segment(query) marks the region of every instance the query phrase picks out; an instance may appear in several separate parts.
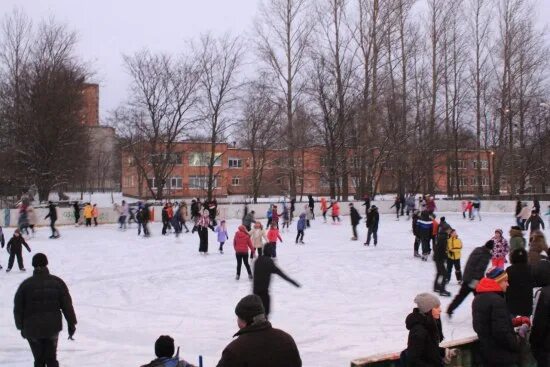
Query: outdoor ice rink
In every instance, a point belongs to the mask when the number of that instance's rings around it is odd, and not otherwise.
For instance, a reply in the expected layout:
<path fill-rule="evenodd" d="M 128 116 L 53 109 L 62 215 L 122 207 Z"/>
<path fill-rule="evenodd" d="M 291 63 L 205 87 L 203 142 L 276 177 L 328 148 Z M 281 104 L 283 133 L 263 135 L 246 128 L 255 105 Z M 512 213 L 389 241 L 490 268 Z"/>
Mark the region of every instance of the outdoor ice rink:
<path fill-rule="evenodd" d="M 16 329 L 13 318 L 13 297 L 19 284 L 32 273 L 31 258 L 34 253 L 43 252 L 48 255 L 50 272 L 64 279 L 70 290 L 78 320 L 75 342 L 67 340 L 66 323 L 59 339 L 58 356 L 61 366 L 139 366 L 154 359 L 154 342 L 160 334 L 170 334 L 181 348 L 180 355 L 190 363 L 198 364 L 198 356 L 203 355 L 205 367 L 216 366 L 222 351 L 237 330 L 234 308 L 240 298 L 252 291 L 244 266 L 240 281 L 235 281 L 236 263 L 232 242 L 233 235 L 240 221 L 230 219 L 228 227 L 230 238 L 223 255 L 218 254 L 215 234 L 209 231 L 210 253 L 207 257 L 198 254 L 198 235 L 189 233 L 177 239 L 172 235 L 162 237 L 160 223 L 152 224 L 152 238 L 137 237 L 136 225 L 121 233 L 114 224 L 92 228 L 65 226 L 59 227 L 62 237 L 58 240 L 49 240 L 49 227 L 39 228 L 36 237 L 28 240 L 33 253 L 23 252 L 27 273 L 20 273 L 16 265 L 8 275 L 2 270 L 0 276 L 0 325 L 2 340 L 0 347 L 0 366 L 20 367 L 32 365 L 33 358 L 28 344 Z M 417 293 L 432 290 L 435 267 L 433 261 L 423 262 L 413 257 L 411 223 L 402 217 L 398 222 L 393 215 L 381 215 L 378 246 L 365 247 L 366 228 L 363 220 L 359 227 L 360 241 L 351 241 L 350 217 L 344 217 L 341 225 L 325 224 L 317 218 L 305 233 L 305 245 L 295 245 L 296 221 L 289 231 L 281 233 L 285 242 L 277 246 L 278 264 L 287 274 L 303 285 L 298 289 L 274 275 L 272 283 L 272 325 L 290 333 L 296 341 L 305 366 L 348 366 L 352 359 L 382 352 L 399 351 L 405 347 L 407 334 L 404 319 L 414 306 L 412 300 Z M 501 227 L 506 235 L 514 220 L 511 214 L 482 214 L 483 221 L 465 221 L 460 214 L 444 214 L 463 240 L 462 268 L 473 248 L 481 245 L 492 236 L 494 229 Z M 471 295 L 456 312 L 452 320 L 443 316 L 443 329 L 446 341 L 473 335 L 470 313 Z M 3 248 L 0 258 L 0 264 L 6 268 L 8 255 Z M 454 295 L 459 288 L 453 275 L 449 289 Z M 6 241 L 12 236 L 13 228 L 5 228 Z M 452 298 L 442 299 L 444 310 Z"/>

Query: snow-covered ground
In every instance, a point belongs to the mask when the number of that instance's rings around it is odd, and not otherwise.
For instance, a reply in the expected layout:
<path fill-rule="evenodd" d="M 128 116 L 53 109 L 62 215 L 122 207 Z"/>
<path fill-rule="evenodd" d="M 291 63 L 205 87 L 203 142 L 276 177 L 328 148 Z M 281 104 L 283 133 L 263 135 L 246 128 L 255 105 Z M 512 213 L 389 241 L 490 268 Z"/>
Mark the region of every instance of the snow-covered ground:
<path fill-rule="evenodd" d="M 62 366 L 138 366 L 154 358 L 154 340 L 161 334 L 170 334 L 181 348 L 181 356 L 196 364 L 201 354 L 207 367 L 216 365 L 223 350 L 237 330 L 234 308 L 238 300 L 252 290 L 246 275 L 239 281 L 234 280 L 236 263 L 232 246 L 226 246 L 225 255 L 218 254 L 214 234 L 210 232 L 210 256 L 198 255 L 198 235 L 185 234 L 179 238 L 160 235 L 160 223 L 152 226 L 153 237 L 146 239 L 137 237 L 135 226 L 125 232 L 119 232 L 113 224 L 92 228 L 60 227 L 61 240 L 49 240 L 49 228 L 40 228 L 35 238 L 28 240 L 33 252 L 23 254 L 28 273 L 20 273 L 15 265 L 11 273 L 0 273 L 0 328 L 2 335 L 0 346 L 0 365 L 15 367 L 32 365 L 32 356 L 27 343 L 15 328 L 13 317 L 13 296 L 19 284 L 32 273 L 31 258 L 36 251 L 48 254 L 50 272 L 63 278 L 71 291 L 78 320 L 75 341 L 68 341 L 65 324 L 59 340 L 59 359 Z M 316 219 L 305 233 L 305 245 L 294 245 L 295 222 L 289 232 L 283 233 L 284 243 L 278 246 L 278 266 L 303 285 L 298 289 L 275 276 L 272 284 L 272 324 L 290 333 L 295 338 L 305 366 L 347 366 L 352 359 L 382 352 L 399 351 L 405 346 L 407 333 L 403 320 L 414 306 L 412 300 L 417 293 L 431 290 L 435 268 L 433 261 L 423 262 L 413 258 L 411 222 L 406 220 L 396 221 L 392 215 L 382 215 L 378 247 L 363 247 L 366 232 L 363 221 L 360 226 L 360 241 L 350 241 L 351 231 L 348 217 L 339 225 L 325 224 Z M 513 223 L 510 215 L 486 214 L 481 222 L 464 221 L 460 215 L 448 214 L 447 219 L 457 230 L 464 243 L 462 267 L 473 248 L 483 244 L 497 227 L 507 231 Z M 471 295 L 456 312 L 452 320 L 444 317 L 443 328 L 447 341 L 473 335 L 470 312 Z M 231 238 L 239 222 L 230 219 L 229 226 Z M 454 276 L 449 289 L 454 295 L 459 289 Z M 2 251 L 0 262 L 5 268 L 8 254 Z M 444 309 L 452 299 L 442 299 Z M 7 228 L 6 237 L 10 238 L 12 230 Z"/>

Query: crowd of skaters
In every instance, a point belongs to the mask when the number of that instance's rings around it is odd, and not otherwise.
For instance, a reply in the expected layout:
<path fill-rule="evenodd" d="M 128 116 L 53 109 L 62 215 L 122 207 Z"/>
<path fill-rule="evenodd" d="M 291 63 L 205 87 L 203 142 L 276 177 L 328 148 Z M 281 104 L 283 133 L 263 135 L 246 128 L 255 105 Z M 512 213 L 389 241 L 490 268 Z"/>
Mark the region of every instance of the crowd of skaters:
<path fill-rule="evenodd" d="M 544 224 L 537 208 L 530 209 L 530 216 L 509 229 L 510 241 L 506 240 L 502 230 L 496 229 L 492 238 L 472 252 L 466 264 L 463 275 L 460 266 L 462 243 L 456 230 L 442 217 L 437 220 L 435 200 L 429 196 L 420 198 L 418 205 L 408 202 L 409 196 L 404 200 L 408 219 L 411 212 L 415 237 L 414 254 L 418 256 L 418 243 L 422 244 L 423 260 L 433 251 L 436 271 L 433 291 L 442 296 L 451 296 L 445 289 L 454 268 L 457 281 L 462 287 L 446 312 L 450 316 L 470 292 L 475 294 L 473 316 L 474 330 L 478 333 L 482 346 L 482 356 L 489 365 L 515 366 L 521 355 L 519 345 L 528 335 L 527 330 L 542 339 L 531 340 L 531 349 L 540 366 L 546 366 L 550 359 L 550 345 L 545 338 L 550 338 L 550 266 L 548 248 L 544 235 Z M 276 243 L 283 240 L 279 231 L 280 221 L 283 230 L 291 224 L 295 209 L 283 201 L 280 213 L 277 205 L 270 206 L 267 217 L 267 232 L 261 222 L 255 219 L 254 211 L 245 210 L 245 214 L 233 240 L 237 261 L 237 281 L 240 276 L 241 265 L 244 264 L 253 285 L 257 311 L 262 328 L 272 329 L 267 320 L 270 309 L 269 283 L 272 274 L 276 274 L 298 287 L 298 283 L 284 273 L 273 260 L 276 256 Z M 434 347 L 418 336 L 419 328 L 429 327 L 427 336 L 436 330 L 439 341 L 443 340 L 439 300 L 432 294 L 423 293 L 414 300 L 418 306 L 407 318 L 406 325 L 410 332 L 408 347 L 401 357 L 410 365 L 420 365 L 411 361 L 426 361 L 437 357 L 438 363 L 448 361 L 457 351 L 437 348 L 437 353 L 425 349 Z M 208 229 L 216 232 L 220 251 L 223 255 L 223 245 L 230 239 L 224 220 L 217 221 L 217 203 L 197 200 L 191 202 L 192 232 L 198 231 L 200 243 L 199 252 L 208 253 Z M 185 223 L 188 217 L 187 204 L 182 203 L 166 203 L 162 209 L 163 235 L 173 231 L 177 236 L 184 227 L 189 232 Z M 364 203 L 368 236 L 364 245 L 368 245 L 372 236 L 376 246 L 379 217 L 377 207 L 366 198 Z M 296 243 L 303 244 L 304 231 L 311 225 L 310 220 L 314 219 L 314 201 L 310 199 L 298 217 Z M 8 243 L 11 248 L 9 266 L 10 271 L 16 256 L 20 267 L 24 271 L 20 254 L 22 246 L 31 252 L 18 228 Z M 509 333 L 508 320 L 517 345 L 501 346 L 491 333 L 487 334 L 487 328 L 496 326 Z M 135 219 L 145 236 L 151 235 L 147 226 L 150 211 L 149 204 L 139 203 Z M 321 199 L 321 211 L 326 222 L 326 213 L 332 208 L 333 223 L 339 223 L 339 202 Z M 178 366 L 192 366 L 173 353 L 163 352 L 147 366 L 164 366 L 154 363 L 178 360 Z M 123 230 L 132 214 L 128 204 L 123 201 L 118 210 L 120 226 Z M 357 239 L 356 227 L 362 217 L 350 202 L 350 212 L 353 240 Z M 256 329 L 254 315 L 251 322 L 242 318 L 236 310 L 240 331 L 236 335 L 247 334 L 246 327 Z M 479 207 L 470 202 L 465 207 L 464 219 L 480 218 Z M 92 225 L 91 220 L 99 216 L 93 205 L 84 205 L 84 218 L 88 227 Z M 512 317 L 500 319 L 486 315 L 502 308 L 501 297 L 508 312 Z M 225 349 L 218 366 L 238 366 L 230 362 L 236 357 Z M 53 207 L 52 239 L 59 235 L 54 225 L 57 217 L 54 204 L 50 203 L 48 217 L 52 216 Z M 495 344 L 504 350 L 506 364 L 499 364 L 501 359 L 493 350 Z M 248 255 L 252 259 L 257 256 L 253 274 L 248 261 Z M 543 287 L 539 292 L 533 301 L 533 287 Z M 69 325 L 70 337 L 74 333 L 76 320 Z M 523 231 L 530 229 L 529 243 L 523 236 Z M 39 348 L 28 339 L 36 359 L 35 349 Z M 538 322 L 529 320 L 529 316 L 538 317 Z M 437 329 L 425 324 L 433 321 Z M 4 239 L 0 228 L 0 239 L 4 246 Z M 172 338 L 161 336 L 165 342 Z M 509 259 L 512 265 L 505 269 Z M 490 263 L 490 271 L 485 271 Z M 548 331 L 543 328 L 548 325 Z"/>

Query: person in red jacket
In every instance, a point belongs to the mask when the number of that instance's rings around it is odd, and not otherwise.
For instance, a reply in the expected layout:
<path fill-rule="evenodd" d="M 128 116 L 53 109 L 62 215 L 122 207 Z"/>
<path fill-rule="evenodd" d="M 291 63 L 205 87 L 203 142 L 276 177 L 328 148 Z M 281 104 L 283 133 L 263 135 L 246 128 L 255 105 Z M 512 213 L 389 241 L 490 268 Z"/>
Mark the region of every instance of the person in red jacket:
<path fill-rule="evenodd" d="M 237 269 L 236 280 L 239 280 L 240 278 L 241 267 L 243 262 L 247 270 L 249 279 L 252 279 L 252 274 L 250 266 L 248 262 L 248 249 L 250 249 L 253 257 L 255 250 L 250 237 L 244 225 L 240 225 L 234 237 L 234 247 L 236 255 L 237 263 Z"/>
<path fill-rule="evenodd" d="M 331 217 L 332 215 L 333 223 L 336 223 L 336 221 L 340 222 L 340 218 L 339 216 L 340 212 L 340 208 L 338 203 L 336 200 L 332 200 L 331 203 L 331 204 L 327 209 L 327 210 L 332 208 Z"/>
<path fill-rule="evenodd" d="M 274 258 L 276 258 L 276 244 L 278 239 L 281 242 L 283 242 L 278 229 L 275 223 L 272 223 L 270 229 L 268 230 L 266 235 L 268 242 L 264 247 L 264 250 L 269 247 L 271 249 L 270 250 L 266 252 L 271 255 L 267 255 L 265 256 L 270 256 Z"/>

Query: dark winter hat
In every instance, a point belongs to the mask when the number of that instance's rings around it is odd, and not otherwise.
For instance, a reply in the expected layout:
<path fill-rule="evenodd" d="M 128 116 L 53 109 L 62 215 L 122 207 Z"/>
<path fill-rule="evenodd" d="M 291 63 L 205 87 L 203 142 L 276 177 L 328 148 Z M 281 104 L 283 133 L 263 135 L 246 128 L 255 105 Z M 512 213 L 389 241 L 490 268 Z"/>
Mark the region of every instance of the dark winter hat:
<path fill-rule="evenodd" d="M 494 241 L 492 240 L 490 240 L 486 242 L 484 246 L 489 249 L 492 250 L 494 247 Z"/>
<path fill-rule="evenodd" d="M 174 339 L 171 337 L 166 335 L 162 335 L 156 340 L 155 345 L 155 352 L 156 356 L 160 358 L 165 357 L 171 358 L 173 356 L 175 349 L 174 343 Z"/>
<path fill-rule="evenodd" d="M 522 248 L 519 248 L 515 250 L 510 254 L 510 260 L 512 264 L 518 264 L 527 263 L 528 261 L 528 255 L 526 250 Z"/>
<path fill-rule="evenodd" d="M 32 266 L 36 268 L 37 267 L 46 267 L 48 264 L 48 260 L 45 254 L 41 253 L 38 253 L 34 255 L 32 259 Z"/>
<path fill-rule="evenodd" d="M 508 276 L 506 272 L 503 268 L 497 267 L 496 267 L 489 269 L 489 270 L 486 274 L 487 278 L 495 280 L 497 283 L 501 281 L 505 280 L 509 277 Z"/>
<path fill-rule="evenodd" d="M 419 293 L 415 298 L 413 302 L 417 304 L 418 308 L 422 313 L 426 313 L 439 306 L 440 306 L 440 301 L 437 297 L 430 293 Z"/>
<path fill-rule="evenodd" d="M 443 215 L 440 219 L 441 222 L 445 222 L 446 220 L 446 219 Z M 434 216 L 435 218 L 435 215 Z"/>
<path fill-rule="evenodd" d="M 247 295 L 239 301 L 235 309 L 235 312 L 237 316 L 248 324 L 252 324 L 253 322 L 261 319 L 265 319 L 265 310 L 263 306 L 262 301 L 260 297 L 256 295 Z"/>
<path fill-rule="evenodd" d="M 522 228 L 518 226 L 512 226 L 511 229 L 522 231 Z"/>

